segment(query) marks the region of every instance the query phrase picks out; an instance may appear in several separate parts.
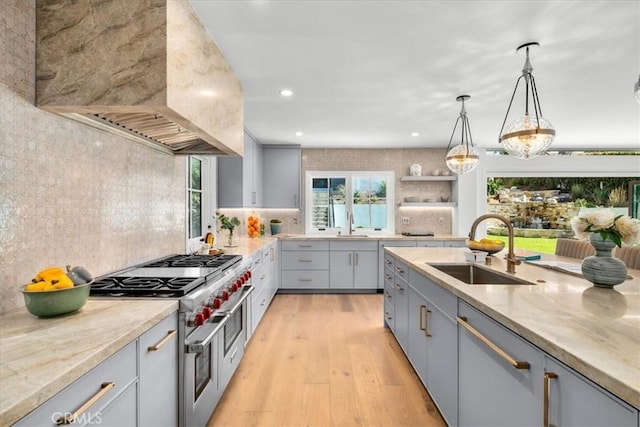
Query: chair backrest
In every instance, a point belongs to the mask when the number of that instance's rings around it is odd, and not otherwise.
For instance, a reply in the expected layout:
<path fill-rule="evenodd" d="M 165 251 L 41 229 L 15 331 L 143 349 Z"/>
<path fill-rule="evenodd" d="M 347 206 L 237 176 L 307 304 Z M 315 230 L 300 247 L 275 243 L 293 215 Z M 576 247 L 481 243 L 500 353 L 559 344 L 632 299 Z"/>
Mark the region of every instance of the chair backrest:
<path fill-rule="evenodd" d="M 595 254 L 595 249 L 588 241 L 569 238 L 558 238 L 555 251 L 555 255 L 564 256 L 582 259 Z"/>
<path fill-rule="evenodd" d="M 640 270 L 640 246 L 625 246 L 621 247 L 616 247 L 613 255 L 624 262 L 626 264 L 627 268 Z"/>

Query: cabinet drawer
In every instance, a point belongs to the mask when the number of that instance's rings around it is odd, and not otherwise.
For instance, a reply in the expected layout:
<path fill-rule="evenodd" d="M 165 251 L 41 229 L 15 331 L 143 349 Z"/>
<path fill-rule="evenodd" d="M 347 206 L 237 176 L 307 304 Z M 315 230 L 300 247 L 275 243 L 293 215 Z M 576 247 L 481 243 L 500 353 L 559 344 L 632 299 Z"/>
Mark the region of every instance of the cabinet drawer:
<path fill-rule="evenodd" d="M 283 270 L 293 270 L 297 269 L 304 270 L 329 269 L 329 251 L 297 251 L 295 252 L 283 252 L 282 255 L 281 265 Z"/>
<path fill-rule="evenodd" d="M 245 338 L 245 334 L 241 333 L 237 338 L 233 345 L 229 349 L 225 356 L 224 351 L 224 346 L 221 338 L 219 349 L 219 363 L 218 367 L 219 389 L 224 390 L 235 372 L 244 354 Z"/>
<path fill-rule="evenodd" d="M 384 255 L 384 261 L 383 261 L 385 268 L 390 268 L 388 269 L 394 270 L 395 262 L 395 258 L 390 254 L 385 252 Z"/>
<path fill-rule="evenodd" d="M 73 383 L 61 391 L 15 424 L 15 426 L 55 426 L 58 417 L 73 413 L 86 402 L 103 390 L 100 386 L 104 383 L 114 383 L 114 387 L 105 393 L 90 407 L 83 414 L 79 414 L 77 423 L 84 424 L 96 416 L 98 412 L 117 397 L 133 383 L 137 381 L 137 351 L 136 346 L 138 341 L 133 341 Z"/>
<path fill-rule="evenodd" d="M 392 270 L 385 267 L 383 275 L 383 279 L 385 284 L 385 289 L 387 285 L 393 287 L 394 274 Z"/>
<path fill-rule="evenodd" d="M 457 312 L 457 298 L 452 294 L 418 272 L 410 268 L 409 275 L 409 282 L 411 286 L 453 321 L 455 321 Z"/>
<path fill-rule="evenodd" d="M 399 276 L 408 282 L 409 278 L 409 269 L 408 265 L 401 261 L 396 259 L 395 264 L 394 271 L 397 276 Z"/>
<path fill-rule="evenodd" d="M 284 270 L 281 275 L 281 287 L 291 289 L 325 289 L 329 288 L 329 270 Z"/>
<path fill-rule="evenodd" d="M 394 306 L 392 302 L 391 303 L 385 300 L 384 307 L 384 320 L 387 324 L 392 330 L 395 328 L 394 315 Z"/>
<path fill-rule="evenodd" d="M 341 240 L 339 241 L 330 241 L 330 249 L 332 250 L 351 251 L 349 250 L 358 251 L 378 251 L 378 245 L 377 241 L 347 241 Z"/>
<path fill-rule="evenodd" d="M 302 250 L 306 251 L 313 250 L 317 250 L 321 251 L 325 250 L 329 250 L 329 241 L 325 240 L 283 240 L 281 247 L 283 251 L 298 251 Z"/>

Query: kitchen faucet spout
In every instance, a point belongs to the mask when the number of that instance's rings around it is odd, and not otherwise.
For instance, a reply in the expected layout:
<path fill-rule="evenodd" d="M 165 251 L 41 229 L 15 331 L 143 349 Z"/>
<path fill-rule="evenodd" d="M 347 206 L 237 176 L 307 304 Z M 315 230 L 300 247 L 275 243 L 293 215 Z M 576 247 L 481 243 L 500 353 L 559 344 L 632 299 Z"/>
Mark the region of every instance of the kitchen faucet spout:
<path fill-rule="evenodd" d="M 474 220 L 469 233 L 469 240 L 475 240 L 476 229 L 479 223 L 487 219 L 495 219 L 504 223 L 508 232 L 508 241 L 507 270 L 508 273 L 515 273 L 515 266 L 520 264 L 520 260 L 516 259 L 514 251 L 514 230 L 509 220 L 502 216 L 495 214 L 486 214 L 480 216 Z"/>

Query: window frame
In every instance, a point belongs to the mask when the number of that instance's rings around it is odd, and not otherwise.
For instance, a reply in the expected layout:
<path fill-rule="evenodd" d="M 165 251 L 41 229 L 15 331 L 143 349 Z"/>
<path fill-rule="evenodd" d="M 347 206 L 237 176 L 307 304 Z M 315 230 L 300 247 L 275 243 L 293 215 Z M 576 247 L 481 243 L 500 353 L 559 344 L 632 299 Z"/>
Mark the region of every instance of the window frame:
<path fill-rule="evenodd" d="M 349 227 L 327 227 L 323 230 L 313 227 L 313 199 L 312 195 L 313 189 L 313 179 L 322 178 L 345 178 L 346 195 L 345 198 L 345 208 L 346 212 L 353 212 L 353 183 L 356 178 L 382 178 L 386 180 L 386 226 L 378 230 L 374 228 L 355 228 L 351 234 L 354 235 L 378 235 L 382 236 L 393 235 L 395 231 L 395 171 L 307 171 L 305 175 L 305 233 L 309 235 L 326 236 L 335 236 L 339 234 L 349 234 Z"/>

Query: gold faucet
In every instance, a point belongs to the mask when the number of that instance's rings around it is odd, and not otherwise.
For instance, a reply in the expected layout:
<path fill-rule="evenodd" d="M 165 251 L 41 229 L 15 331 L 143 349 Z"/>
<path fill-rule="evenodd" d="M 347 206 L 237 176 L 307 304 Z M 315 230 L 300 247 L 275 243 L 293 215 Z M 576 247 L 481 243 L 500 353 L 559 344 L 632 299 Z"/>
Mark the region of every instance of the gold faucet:
<path fill-rule="evenodd" d="M 516 259 L 514 252 L 514 232 L 513 227 L 508 219 L 502 216 L 495 214 L 485 214 L 475 219 L 471 227 L 469 234 L 469 240 L 475 240 L 475 235 L 478 224 L 484 220 L 490 218 L 499 220 L 505 224 L 507 228 L 508 232 L 508 241 L 507 270 L 508 273 L 515 273 L 515 266 L 520 264 L 520 260 Z"/>

